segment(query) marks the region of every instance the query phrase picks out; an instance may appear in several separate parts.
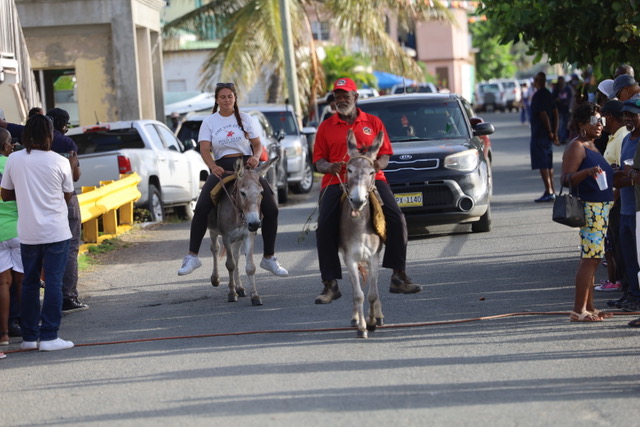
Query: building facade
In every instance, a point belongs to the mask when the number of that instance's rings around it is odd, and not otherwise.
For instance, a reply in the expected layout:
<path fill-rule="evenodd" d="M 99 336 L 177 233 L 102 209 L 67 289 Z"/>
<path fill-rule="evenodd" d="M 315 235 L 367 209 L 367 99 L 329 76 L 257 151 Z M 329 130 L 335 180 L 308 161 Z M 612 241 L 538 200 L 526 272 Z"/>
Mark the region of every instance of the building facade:
<path fill-rule="evenodd" d="M 119 120 L 152 119 L 164 120 L 162 49 L 160 14 L 165 5 L 163 0 L 15 0 L 31 62 L 38 86 L 43 108 L 61 107 L 70 112 L 72 124 L 80 125 Z"/>

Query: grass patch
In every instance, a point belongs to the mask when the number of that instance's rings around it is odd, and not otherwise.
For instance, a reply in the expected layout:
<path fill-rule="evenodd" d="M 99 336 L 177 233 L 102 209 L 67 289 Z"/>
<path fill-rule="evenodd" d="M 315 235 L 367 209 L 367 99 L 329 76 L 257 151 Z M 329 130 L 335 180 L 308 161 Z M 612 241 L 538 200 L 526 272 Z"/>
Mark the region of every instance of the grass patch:
<path fill-rule="evenodd" d="M 81 271 L 87 270 L 94 265 L 99 264 L 99 257 L 100 255 L 112 252 L 122 248 L 126 248 L 132 245 L 131 243 L 125 242 L 118 238 L 105 240 L 99 245 L 90 246 L 87 253 L 80 255 L 78 259 L 78 269 Z"/>

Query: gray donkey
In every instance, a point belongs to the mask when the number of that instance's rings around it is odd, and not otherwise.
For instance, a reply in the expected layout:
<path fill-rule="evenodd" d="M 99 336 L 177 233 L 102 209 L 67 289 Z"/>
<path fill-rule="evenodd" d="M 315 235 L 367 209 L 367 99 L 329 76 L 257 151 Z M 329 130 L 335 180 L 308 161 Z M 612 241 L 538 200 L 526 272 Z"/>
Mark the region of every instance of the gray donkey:
<path fill-rule="evenodd" d="M 351 324 L 358 327 L 357 338 L 368 338 L 367 330 L 374 331 L 376 327 L 383 324 L 383 317 L 378 287 L 378 275 L 380 255 L 383 245 L 383 240 L 374 231 L 373 223 L 369 200 L 371 191 L 375 189 L 375 172 L 374 162 L 383 140 L 383 131 L 376 136 L 373 144 L 366 153 L 362 154 L 358 151 L 354 134 L 349 130 L 347 141 L 348 152 L 350 159 L 347 163 L 347 180 L 345 189 L 347 198 L 342 205 L 340 225 L 340 247 L 352 286 L 353 292 L 353 312 Z M 368 281 L 369 287 L 367 297 L 369 304 L 368 319 L 364 314 L 364 293 L 361 288 L 359 274 L 363 275 L 363 283 Z"/>
<path fill-rule="evenodd" d="M 209 215 L 208 221 L 213 259 L 213 271 L 211 277 L 211 282 L 214 287 L 219 286 L 220 282 L 218 270 L 219 235 L 226 252 L 226 267 L 229 273 L 229 285 L 228 302 L 237 302 L 239 296 L 244 297 L 246 293 L 241 281 L 239 271 L 239 260 L 241 244 L 246 260 L 245 271 L 251 284 L 251 301 L 253 306 L 262 305 L 262 301 L 257 291 L 255 279 L 256 267 L 253 260 L 254 241 L 256 232 L 261 225 L 260 206 L 262 199 L 263 188 L 259 181 L 260 177 L 265 175 L 268 169 L 279 157 L 272 158 L 255 169 L 245 169 L 241 156 L 236 164 L 235 170 L 237 177 L 232 186 L 228 185 L 228 190 L 222 190 L 218 203 Z"/>

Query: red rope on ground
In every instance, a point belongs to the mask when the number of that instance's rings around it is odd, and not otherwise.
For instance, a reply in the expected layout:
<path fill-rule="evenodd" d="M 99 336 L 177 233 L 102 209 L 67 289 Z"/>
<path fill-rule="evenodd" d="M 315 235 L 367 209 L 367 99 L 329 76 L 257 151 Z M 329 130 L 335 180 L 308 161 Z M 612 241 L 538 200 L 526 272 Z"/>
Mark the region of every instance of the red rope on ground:
<path fill-rule="evenodd" d="M 327 332 L 356 330 L 356 327 L 338 327 L 334 328 L 293 329 L 285 330 L 270 330 L 221 333 L 168 337 L 146 338 L 116 341 L 78 344 L 74 347 L 100 346 L 104 345 L 125 344 L 157 341 L 187 339 L 247 335 L 270 334 L 296 333 L 309 332 Z M 557 315 L 568 316 L 570 312 L 519 312 L 515 313 L 511 313 L 473 318 L 445 321 L 427 322 L 378 326 L 376 329 L 392 329 L 421 327 L 445 325 L 457 324 L 487 320 L 498 319 L 519 316 L 548 315 Z M 632 315 L 639 316 L 640 312 L 606 312 L 615 316 L 628 315 Z M 3 352 L 6 354 L 34 351 L 38 349 L 30 349 L 26 350 L 19 349 Z"/>

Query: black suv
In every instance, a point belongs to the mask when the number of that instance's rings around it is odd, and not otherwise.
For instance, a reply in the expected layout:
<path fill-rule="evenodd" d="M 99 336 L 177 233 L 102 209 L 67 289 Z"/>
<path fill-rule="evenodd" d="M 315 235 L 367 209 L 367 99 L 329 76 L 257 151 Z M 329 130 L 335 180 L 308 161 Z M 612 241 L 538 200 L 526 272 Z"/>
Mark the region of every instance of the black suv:
<path fill-rule="evenodd" d="M 398 203 L 405 215 L 410 231 L 414 234 L 419 234 L 421 229 L 429 225 L 471 223 L 473 232 L 485 232 L 491 229 L 490 201 L 492 193 L 491 148 L 487 135 L 494 132 L 494 126 L 473 117 L 473 110 L 465 99 L 454 94 L 407 94 L 385 96 L 361 100 L 358 105 L 363 111 L 379 117 L 385 125 L 393 147 L 394 154 L 384 172 Z"/>

